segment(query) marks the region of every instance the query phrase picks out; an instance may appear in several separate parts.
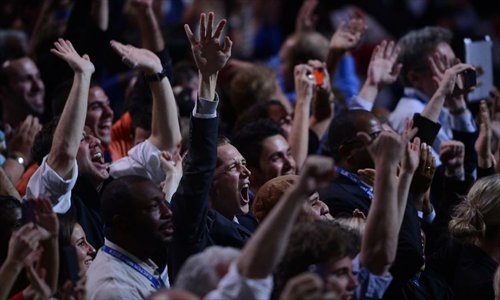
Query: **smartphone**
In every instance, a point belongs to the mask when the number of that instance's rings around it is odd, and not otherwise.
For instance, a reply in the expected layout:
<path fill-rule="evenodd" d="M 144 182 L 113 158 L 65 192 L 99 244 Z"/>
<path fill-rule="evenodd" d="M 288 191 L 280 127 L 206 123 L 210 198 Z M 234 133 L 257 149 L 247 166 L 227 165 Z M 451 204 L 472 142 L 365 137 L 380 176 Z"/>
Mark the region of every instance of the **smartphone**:
<path fill-rule="evenodd" d="M 21 218 L 22 224 L 26 224 L 31 222 L 35 224 L 36 224 L 35 209 L 33 201 L 29 200 L 27 200 L 22 202 L 21 207 Z"/>
<path fill-rule="evenodd" d="M 463 78 L 463 88 L 466 89 L 473 87 L 477 85 L 476 71 L 469 69 L 466 70 L 462 72 Z"/>
<path fill-rule="evenodd" d="M 65 279 L 69 279 L 72 283 L 75 287 L 79 279 L 79 275 L 78 275 L 80 270 L 77 256 L 76 249 L 74 246 L 66 246 L 61 250 L 63 251 L 62 255 L 64 260 L 64 271 L 68 277 Z"/>
<path fill-rule="evenodd" d="M 316 84 L 318 87 L 323 86 L 324 80 L 324 73 L 322 68 L 314 68 L 313 71 L 313 75 L 315 79 L 316 83 Z"/>

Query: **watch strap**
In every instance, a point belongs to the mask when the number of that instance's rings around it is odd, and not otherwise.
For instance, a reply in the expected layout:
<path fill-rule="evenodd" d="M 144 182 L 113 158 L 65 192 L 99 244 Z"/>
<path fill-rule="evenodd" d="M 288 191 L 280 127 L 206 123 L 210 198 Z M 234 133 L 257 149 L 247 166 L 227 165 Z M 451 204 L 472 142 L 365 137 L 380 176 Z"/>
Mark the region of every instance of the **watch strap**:
<path fill-rule="evenodd" d="M 146 82 L 159 82 L 164 79 L 167 75 L 167 70 L 164 68 L 162 71 L 151 75 L 145 75 L 145 78 Z"/>

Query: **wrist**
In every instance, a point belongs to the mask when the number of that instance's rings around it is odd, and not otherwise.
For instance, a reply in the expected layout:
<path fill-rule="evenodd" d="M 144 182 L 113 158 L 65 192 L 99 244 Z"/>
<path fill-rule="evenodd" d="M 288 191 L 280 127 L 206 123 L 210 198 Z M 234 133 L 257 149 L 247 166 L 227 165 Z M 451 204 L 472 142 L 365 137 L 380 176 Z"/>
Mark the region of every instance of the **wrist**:
<path fill-rule="evenodd" d="M 465 173 L 464 168 L 462 165 L 461 167 L 455 168 L 449 167 L 445 167 L 445 176 L 448 177 L 454 177 L 460 179 L 464 179 L 465 177 Z"/>
<path fill-rule="evenodd" d="M 7 158 L 17 162 L 20 165 L 24 168 L 26 168 L 28 164 L 28 159 L 23 155 L 17 152 L 12 152 L 14 153 L 9 154 Z"/>

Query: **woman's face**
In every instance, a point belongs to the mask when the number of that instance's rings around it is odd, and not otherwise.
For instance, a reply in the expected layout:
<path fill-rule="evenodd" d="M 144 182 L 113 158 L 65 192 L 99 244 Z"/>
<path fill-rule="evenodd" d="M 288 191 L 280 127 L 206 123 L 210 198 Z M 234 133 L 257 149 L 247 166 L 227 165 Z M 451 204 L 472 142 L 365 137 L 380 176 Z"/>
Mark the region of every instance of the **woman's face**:
<path fill-rule="evenodd" d="M 80 270 L 84 270 L 86 272 L 95 256 L 96 251 L 92 245 L 87 242 L 85 233 L 80 225 L 81 224 L 76 223 L 73 230 L 71 237 L 71 245 L 75 247 L 79 264 Z"/>

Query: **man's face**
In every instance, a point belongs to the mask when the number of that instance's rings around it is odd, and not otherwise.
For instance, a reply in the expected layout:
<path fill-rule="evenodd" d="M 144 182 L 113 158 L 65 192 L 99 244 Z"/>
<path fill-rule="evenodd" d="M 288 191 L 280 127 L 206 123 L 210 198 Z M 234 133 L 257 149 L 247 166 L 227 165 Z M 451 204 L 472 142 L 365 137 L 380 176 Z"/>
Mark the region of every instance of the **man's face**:
<path fill-rule="evenodd" d="M 24 57 L 9 61 L 5 67 L 6 74 L 9 79 L 7 93 L 7 97 L 11 98 L 11 101 L 18 101 L 28 107 L 31 112 L 36 115 L 41 115 L 44 111 L 44 105 L 45 87 L 43 82 L 41 79 L 39 71 L 33 60 L 27 57 Z"/>
<path fill-rule="evenodd" d="M 348 256 L 339 260 L 331 262 L 327 264 L 327 288 L 333 291 L 343 300 L 353 299 L 354 294 L 356 288 L 358 284 L 357 278 L 353 275 L 352 270 L 352 259 Z"/>
<path fill-rule="evenodd" d="M 367 150 L 366 146 L 360 142 L 358 137 L 355 137 L 350 143 L 353 148 L 348 159 L 351 165 L 353 165 L 356 169 L 363 168 L 374 168 L 374 164 L 372 159 Z M 357 130 L 367 133 L 372 139 L 376 138 L 383 130 L 382 126 L 378 120 L 374 115 L 370 114 L 362 114 L 358 119 L 357 125 Z"/>
<path fill-rule="evenodd" d="M 432 73 L 433 72 L 429 69 L 422 72 L 419 76 L 420 79 L 418 84 L 419 85 L 415 87 L 429 97 L 433 95 L 437 89 L 437 85 L 433 79 Z M 443 42 L 438 44 L 438 46 L 434 50 L 444 56 L 451 65 L 453 65 L 456 58 L 455 54 L 451 47 L 448 43 Z"/>
<path fill-rule="evenodd" d="M 104 160 L 104 151 L 100 142 L 100 140 L 93 136 L 90 128 L 86 126 L 84 130 L 77 154 L 77 161 L 79 174 L 88 176 L 97 183 L 99 183 L 105 180 L 110 176 L 107 170 L 108 164 Z"/>
<path fill-rule="evenodd" d="M 174 231 L 172 211 L 167 206 L 164 193 L 152 181 L 140 181 L 132 185 L 131 189 L 129 215 L 130 234 L 137 238 L 138 241 L 142 242 L 146 245 L 156 245 L 169 243 L 172 239 Z"/>
<path fill-rule="evenodd" d="M 328 206 L 324 202 L 320 200 L 318 192 L 313 193 L 303 205 L 301 209 L 301 213 L 300 215 L 301 219 L 312 220 L 334 220 L 330 213 Z"/>
<path fill-rule="evenodd" d="M 282 135 L 275 135 L 265 138 L 262 142 L 261 153 L 259 161 L 259 169 L 254 172 L 254 177 L 257 183 L 262 183 L 258 185 L 260 186 L 269 180 L 282 175 L 296 175 L 296 163 L 292 155 L 291 148 L 288 143 Z"/>
<path fill-rule="evenodd" d="M 98 86 L 94 86 L 89 89 L 88 106 L 87 113 L 85 123 L 92 131 L 93 135 L 99 139 L 106 146 L 110 144 L 111 140 L 111 129 L 113 118 L 113 112 L 110 106 L 109 100 L 107 96 L 102 88 Z"/>
<path fill-rule="evenodd" d="M 215 171 L 214 179 L 212 189 L 214 193 L 212 200 L 212 207 L 230 220 L 237 214 L 243 213 L 248 213 L 249 209 L 249 198 L 248 191 L 250 182 L 249 177 L 251 173 L 246 166 L 246 161 L 235 147 L 229 144 L 218 146 L 217 151 L 218 166 Z"/>

